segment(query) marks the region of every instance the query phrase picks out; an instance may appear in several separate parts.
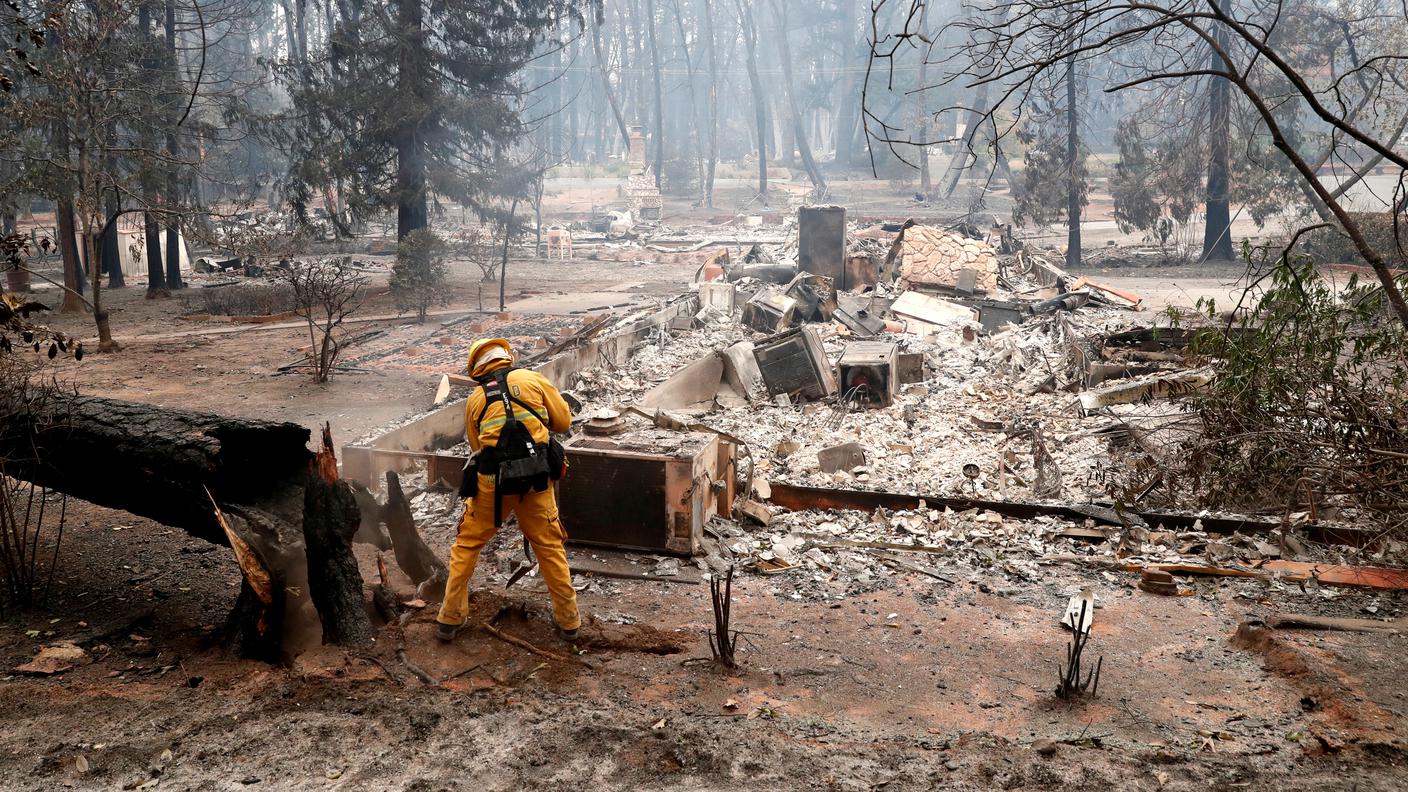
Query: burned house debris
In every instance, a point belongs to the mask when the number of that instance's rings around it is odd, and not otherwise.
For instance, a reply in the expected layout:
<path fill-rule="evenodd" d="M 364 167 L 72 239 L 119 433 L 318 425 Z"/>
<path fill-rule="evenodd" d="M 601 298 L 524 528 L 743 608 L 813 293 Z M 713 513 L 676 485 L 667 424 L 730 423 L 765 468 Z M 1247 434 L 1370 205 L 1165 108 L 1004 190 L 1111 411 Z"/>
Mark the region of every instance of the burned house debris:
<path fill-rule="evenodd" d="M 969 545 L 1005 547 L 1012 572 L 1054 559 L 1142 572 L 1146 591 L 1176 591 L 1163 575 L 1244 575 L 1292 583 L 1306 579 L 1304 569 L 1374 547 L 1353 527 L 1154 508 L 1127 501 L 1115 468 L 1174 452 L 1196 429 L 1179 401 L 1209 384 L 1213 371 L 1186 351 L 1191 334 L 1138 310 L 1140 296 L 1068 275 L 1036 251 L 999 255 L 988 241 L 911 222 L 887 232 L 877 227 L 847 227 L 840 207 L 798 210 L 795 243 L 756 244 L 709 253 L 692 294 L 568 342 L 567 359 L 539 364 L 580 406 L 581 433 L 567 445 L 577 481 L 563 485 L 562 505 L 578 525 L 573 541 L 697 558 L 706 573 L 725 555 L 767 565 L 770 574 L 786 569 L 832 570 L 836 548 L 859 542 L 921 547 L 952 554 Z M 387 434 L 344 449 L 352 477 L 374 483 L 376 467 L 427 468 L 427 483 L 449 485 L 461 460 L 451 451 L 463 421 L 452 404 Z M 897 251 L 891 266 L 846 289 L 846 259 L 869 259 L 865 249 Z M 1331 541 L 1325 553 L 1311 550 L 1310 538 Z M 857 547 L 843 553 L 856 561 L 868 555 Z M 1010 554 L 1020 545 L 1030 557 L 1023 563 Z"/>

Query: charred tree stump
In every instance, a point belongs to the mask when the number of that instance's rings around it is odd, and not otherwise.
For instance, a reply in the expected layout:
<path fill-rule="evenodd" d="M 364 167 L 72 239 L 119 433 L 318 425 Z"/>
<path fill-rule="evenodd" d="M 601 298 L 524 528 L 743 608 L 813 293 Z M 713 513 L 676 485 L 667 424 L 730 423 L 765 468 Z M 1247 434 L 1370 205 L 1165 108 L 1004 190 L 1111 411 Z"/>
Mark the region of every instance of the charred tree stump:
<path fill-rule="evenodd" d="M 280 585 L 274 602 L 267 605 L 256 595 L 248 580 L 243 580 L 238 598 L 224 625 L 216 637 L 216 641 L 227 650 L 239 657 L 271 663 L 278 663 L 284 660 L 284 643 L 281 639 L 284 633 L 285 587 Z"/>
<path fill-rule="evenodd" d="M 324 452 L 316 456 L 308 449 L 309 431 L 298 424 L 257 421 L 72 394 L 33 403 L 0 403 L 0 456 L 9 475 L 105 506 L 152 519 L 208 541 L 233 547 L 244 578 L 240 595 L 220 639 L 238 655 L 268 660 L 284 659 L 321 636 L 325 642 L 363 645 L 372 639 L 359 575 L 349 540 L 359 523 L 356 501 L 346 483 L 338 482 L 329 433 L 324 431 Z"/>

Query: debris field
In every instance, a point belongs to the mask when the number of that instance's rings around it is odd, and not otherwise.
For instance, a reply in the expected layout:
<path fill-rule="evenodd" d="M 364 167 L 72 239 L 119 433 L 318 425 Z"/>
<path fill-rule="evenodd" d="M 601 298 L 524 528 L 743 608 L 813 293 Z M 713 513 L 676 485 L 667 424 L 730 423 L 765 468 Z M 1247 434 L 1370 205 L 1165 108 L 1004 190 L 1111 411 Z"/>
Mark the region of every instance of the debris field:
<path fill-rule="evenodd" d="M 848 229 L 844 260 L 828 276 L 800 268 L 808 244 L 793 240 L 672 252 L 694 276 L 687 292 L 620 309 L 451 317 L 430 330 L 390 327 L 352 347 L 355 367 L 414 375 L 438 404 L 363 430 L 340 450 L 346 476 L 363 484 L 363 530 L 351 547 L 371 598 L 388 604 L 370 651 L 312 645 L 283 669 L 211 655 L 204 647 L 237 594 L 242 573 L 224 551 L 141 517 L 95 509 L 89 526 L 124 518 L 125 531 L 98 531 L 91 573 L 127 589 L 76 628 L 62 619 L 8 645 L 13 670 L 0 695 L 21 728 L 5 744 L 10 786 L 31 775 L 81 787 L 276 788 L 280 786 L 452 789 L 467 776 L 484 788 L 696 788 L 704 776 L 723 788 L 1250 788 L 1397 787 L 1405 585 L 1391 542 L 1369 542 L 1353 511 L 1321 516 L 1219 513 L 1142 503 L 1127 472 L 1200 430 L 1180 399 L 1207 381 L 1178 334 L 1120 286 L 1062 272 L 1037 250 L 1001 251 L 1003 241 L 913 225 Z M 586 626 L 576 646 L 556 640 L 536 570 L 505 590 L 521 556 L 511 523 L 490 543 L 473 584 L 471 630 L 449 647 L 433 640 L 436 571 L 411 571 L 388 528 L 401 508 L 430 554 L 446 558 L 462 508 L 452 480 L 464 454 L 462 347 L 485 333 L 509 336 L 524 363 L 556 376 L 577 412 L 568 456 L 576 471 L 559 492 Z M 137 567 L 118 562 L 135 538 L 180 550 Z M 660 490 L 611 472 L 630 461 L 661 472 Z M 729 580 L 727 619 L 710 618 L 711 586 Z M 735 666 L 718 659 L 718 632 L 734 632 Z M 790 220 L 757 236 L 785 239 L 802 224 Z M 37 726 L 55 718 L 74 725 L 61 737 Z M 461 434 L 428 428 L 457 414 Z M 356 450 L 374 461 L 363 481 Z M 206 579 L 187 586 L 193 562 Z M 238 752 L 257 743 L 258 761 Z"/>

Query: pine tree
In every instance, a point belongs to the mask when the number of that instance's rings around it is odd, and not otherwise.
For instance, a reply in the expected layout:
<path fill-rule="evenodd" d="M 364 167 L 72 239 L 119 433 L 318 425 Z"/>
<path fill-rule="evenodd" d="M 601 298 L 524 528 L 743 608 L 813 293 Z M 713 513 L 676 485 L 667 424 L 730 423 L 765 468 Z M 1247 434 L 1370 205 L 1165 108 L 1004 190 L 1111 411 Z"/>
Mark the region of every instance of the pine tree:
<path fill-rule="evenodd" d="M 399 244 L 397 257 L 388 284 L 398 310 L 415 310 L 419 321 L 424 321 L 431 304 L 447 304 L 449 295 L 447 284 L 446 247 L 444 241 L 427 229 L 417 229 L 406 236 Z"/>
<path fill-rule="evenodd" d="M 368 0 L 344 11 L 323 49 L 289 61 L 281 72 L 294 101 L 283 140 L 291 153 L 290 200 L 300 215 L 326 190 L 337 184 L 350 219 L 361 220 L 396 208 L 398 240 L 427 225 L 432 197 L 449 198 L 485 217 L 497 217 L 503 199 L 528 196 L 532 183 L 532 170 L 513 164 L 510 149 L 530 130 L 519 100 L 529 88 L 519 74 L 541 51 L 545 35 L 571 21 L 581 30 L 583 4 L 599 7 L 599 0 Z"/>

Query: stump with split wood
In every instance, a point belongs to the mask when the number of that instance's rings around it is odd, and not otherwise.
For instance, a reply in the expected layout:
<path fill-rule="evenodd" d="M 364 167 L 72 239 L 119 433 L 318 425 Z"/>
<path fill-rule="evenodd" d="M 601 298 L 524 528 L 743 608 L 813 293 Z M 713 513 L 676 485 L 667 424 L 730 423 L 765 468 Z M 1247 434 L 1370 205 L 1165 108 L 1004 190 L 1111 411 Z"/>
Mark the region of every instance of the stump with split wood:
<path fill-rule="evenodd" d="M 356 502 L 346 483 L 337 480 L 330 435 L 324 430 L 323 447 L 316 455 L 308 449 L 309 431 L 294 423 L 250 420 L 97 397 L 70 395 L 46 400 L 41 408 L 15 403 L 0 404 L 0 456 L 9 475 L 104 506 L 147 517 L 212 542 L 233 546 L 244 577 L 241 592 L 223 633 L 223 643 L 242 656 L 276 660 L 320 640 L 348 645 L 369 644 L 372 633 L 362 594 L 362 582 L 349 546 L 359 522 Z"/>

